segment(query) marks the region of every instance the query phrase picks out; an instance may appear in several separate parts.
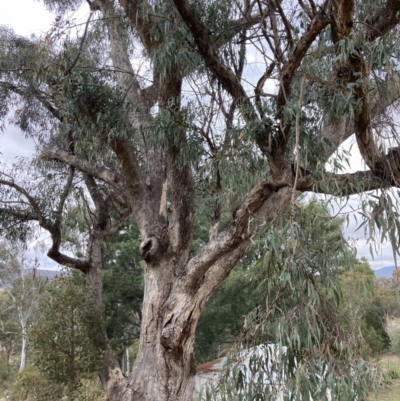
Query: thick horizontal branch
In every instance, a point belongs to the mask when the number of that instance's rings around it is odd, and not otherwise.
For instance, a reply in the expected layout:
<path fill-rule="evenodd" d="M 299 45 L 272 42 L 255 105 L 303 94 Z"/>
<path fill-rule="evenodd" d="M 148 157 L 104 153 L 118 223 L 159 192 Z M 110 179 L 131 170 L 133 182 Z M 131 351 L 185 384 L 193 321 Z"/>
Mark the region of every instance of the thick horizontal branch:
<path fill-rule="evenodd" d="M 293 190 L 290 186 L 275 188 L 263 179 L 253 189 L 236 212 L 229 230 L 218 235 L 216 239 L 204 246 L 201 252 L 188 263 L 187 268 L 189 283 L 193 286 L 197 286 L 206 292 L 210 291 L 221 282 L 249 248 L 251 237 L 256 234 L 262 224 L 264 228 L 268 228 L 291 202 Z M 395 181 L 383 181 L 370 171 L 362 171 L 350 174 L 335 174 L 327 172 L 314 176 L 310 174 L 299 179 L 296 190 L 303 192 L 307 191 L 338 196 L 347 196 L 374 190 L 388 188 L 395 185 Z M 396 152 L 392 150 L 388 153 L 392 156 Z"/>
<path fill-rule="evenodd" d="M 62 162 L 90 175 L 108 184 L 121 191 L 123 191 L 123 181 L 122 176 L 104 167 L 97 167 L 93 166 L 86 160 L 77 156 L 71 154 L 66 151 L 56 148 L 46 148 L 41 151 L 42 157 L 48 160 L 56 160 Z"/>
<path fill-rule="evenodd" d="M 57 247 L 53 247 L 47 252 L 47 256 L 51 258 L 53 260 L 61 265 L 68 267 L 74 268 L 86 273 L 89 271 L 91 266 L 89 261 L 77 259 L 61 253 Z"/>
<path fill-rule="evenodd" d="M 369 191 L 388 188 L 394 186 L 394 182 L 388 180 L 384 181 L 379 178 L 371 171 L 360 171 L 353 173 L 337 174 L 326 172 L 317 176 L 309 175 L 300 179 L 296 189 L 302 192 L 311 192 L 337 196 L 342 197 L 358 194 Z"/>

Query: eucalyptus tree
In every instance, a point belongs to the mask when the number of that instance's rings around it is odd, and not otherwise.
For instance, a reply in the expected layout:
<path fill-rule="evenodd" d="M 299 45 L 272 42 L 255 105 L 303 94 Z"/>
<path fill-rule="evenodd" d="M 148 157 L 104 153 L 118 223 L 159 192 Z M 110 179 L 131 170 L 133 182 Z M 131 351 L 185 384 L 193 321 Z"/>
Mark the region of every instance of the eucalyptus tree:
<path fill-rule="evenodd" d="M 382 374 L 365 357 L 365 341 L 361 335 L 359 322 L 348 316 L 346 294 L 341 295 L 342 276 L 354 262 L 354 253 L 344 239 L 342 233 L 343 219 L 330 215 L 326 206 L 314 201 L 307 205 L 297 204 L 287 210 L 285 214 L 275 221 L 265 237 L 259 239 L 264 252 L 252 268 L 252 275 L 259 275 L 258 292 L 264 295 L 264 300 L 247 316 L 240 336 L 228 354 L 227 361 L 218 380 L 209 381 L 202 389 L 201 399 L 222 401 L 255 399 L 270 400 L 282 399 L 327 400 L 341 400 L 368 399 L 370 394 L 382 383 Z M 371 330 L 361 330 L 369 337 Z"/>
<path fill-rule="evenodd" d="M 334 282 L 335 291 L 340 292 L 339 280 L 344 266 L 350 266 L 353 258 L 353 249 L 345 242 L 343 234 L 343 217 L 331 216 L 327 207 L 315 198 L 307 201 L 298 200 L 294 208 L 288 208 L 282 217 L 277 219 L 266 234 L 253 239 L 253 247 L 241 261 L 230 275 L 215 291 L 206 305 L 197 326 L 195 347 L 196 359 L 205 362 L 218 358 L 223 350 L 226 355 L 229 350 L 245 346 L 249 347 L 265 341 L 273 341 L 277 344 L 283 342 L 272 334 L 273 326 L 270 320 L 271 315 L 280 316 L 288 316 L 291 308 L 304 312 L 307 302 L 315 308 L 311 293 L 305 295 L 304 286 L 308 285 L 310 289 L 316 287 L 317 292 L 332 286 L 329 280 Z M 284 246 L 288 252 L 288 256 L 282 257 L 283 251 L 275 251 Z M 319 312 L 321 319 L 328 319 L 322 308 Z M 288 235 L 298 244 L 290 246 L 287 236 Z M 320 279 L 330 277 L 321 285 Z"/>
<path fill-rule="evenodd" d="M 107 232 L 119 230 L 128 213 L 133 215 L 141 235 L 140 253 L 146 265 L 139 352 L 131 373 L 126 379 L 108 351 L 104 353 L 106 366 L 101 376 L 112 400 L 190 400 L 194 380 L 193 333 L 207 299 L 251 248 L 254 236 L 271 226 L 300 193 L 309 191 L 343 197 L 378 189 L 384 191 L 368 201 L 372 213 L 364 212 L 366 226 L 395 241 L 399 224 L 390 189 L 400 186 L 400 160 L 394 111 L 398 103 L 398 30 L 400 1 L 335 0 L 281 1 L 95 0 L 88 5 L 89 18 L 78 34 L 69 14 L 85 3 L 81 0 L 43 0 L 48 9 L 57 13 L 53 28 L 43 37 L 22 38 L 6 27 L 1 29 L 0 61 L 1 113 L 37 141 L 39 160 L 51 176 L 53 171 L 60 172 L 51 192 L 45 174 L 32 183 L 14 169 L 1 175 L 3 221 L 7 228 L 34 220 L 52 235 L 48 256 L 58 262 L 84 271 L 100 305 L 101 291 L 102 243 Z M 65 251 L 63 226 L 75 190 L 83 181 L 92 200 L 88 205 L 90 231 L 84 238 L 89 243 L 83 255 L 72 257 Z M 353 134 L 368 170 L 347 174 L 340 170 L 348 156 L 339 146 Z M 209 214 L 209 239 L 194 242 L 193 233 L 205 212 Z M 329 159 L 334 169 L 325 169 Z"/>
<path fill-rule="evenodd" d="M 96 346 L 99 342 L 92 341 L 93 338 L 102 335 L 101 327 L 102 323 L 93 304 L 93 300 L 82 279 L 82 274 L 73 276 L 61 275 L 55 278 L 47 287 L 38 301 L 39 312 L 37 318 L 29 328 L 29 340 L 31 347 L 31 363 L 36 367 L 46 380 L 53 384 L 57 384 L 68 389 L 70 395 L 82 385 L 83 380 L 91 377 L 96 370 L 99 360 L 100 351 Z M 29 384 L 26 390 L 35 393 L 37 389 L 31 389 Z M 54 393 L 50 399 L 57 398 Z"/>
<path fill-rule="evenodd" d="M 29 260 L 26 254 L 26 250 L 21 250 L 22 244 L 13 244 L 14 246 L 4 243 L 0 243 L 0 285 L 3 291 L 9 299 L 10 304 L 9 308 L 13 313 L 15 319 L 14 323 L 18 322 L 19 330 L 15 333 L 10 333 L 21 337 L 20 360 L 19 372 L 25 368 L 27 356 L 27 330 L 37 311 L 37 300 L 40 293 L 43 288 L 45 281 L 42 277 L 36 277 L 34 273 L 38 266 L 37 259 Z"/>

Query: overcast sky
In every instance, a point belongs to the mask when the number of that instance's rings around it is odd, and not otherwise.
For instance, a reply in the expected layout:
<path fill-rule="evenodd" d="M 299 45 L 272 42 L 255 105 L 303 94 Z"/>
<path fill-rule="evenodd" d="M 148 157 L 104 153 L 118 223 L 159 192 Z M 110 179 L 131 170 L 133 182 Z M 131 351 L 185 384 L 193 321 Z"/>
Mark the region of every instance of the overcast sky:
<path fill-rule="evenodd" d="M 16 33 L 20 35 L 35 35 L 39 36 L 48 30 L 54 20 L 55 16 L 45 10 L 41 2 L 30 0 L 0 0 L 0 25 L 6 25 L 13 28 Z M 0 137 L 0 160 L 4 162 L 11 163 L 19 156 L 28 156 L 33 154 L 35 146 L 33 141 L 24 137 L 14 126 L 7 126 L 5 132 Z M 358 252 L 358 257 L 364 256 L 369 260 L 372 267 L 376 269 L 385 266 L 394 265 L 392 250 L 390 244 L 382 244 L 380 251 L 372 261 L 368 245 L 366 241 L 363 230 L 356 231 L 358 224 L 352 216 L 349 226 L 345 230 L 345 234 L 349 241 L 356 241 Z M 356 171 L 364 168 L 356 143 L 351 137 L 345 144 L 346 149 L 351 149 L 352 158 L 350 171 Z M 89 11 L 86 2 L 75 16 L 77 23 L 86 21 Z M 346 212 L 350 211 L 352 207 L 357 207 L 358 201 L 351 201 L 341 212 Z M 48 259 L 42 263 L 47 267 L 55 266 L 52 262 Z"/>

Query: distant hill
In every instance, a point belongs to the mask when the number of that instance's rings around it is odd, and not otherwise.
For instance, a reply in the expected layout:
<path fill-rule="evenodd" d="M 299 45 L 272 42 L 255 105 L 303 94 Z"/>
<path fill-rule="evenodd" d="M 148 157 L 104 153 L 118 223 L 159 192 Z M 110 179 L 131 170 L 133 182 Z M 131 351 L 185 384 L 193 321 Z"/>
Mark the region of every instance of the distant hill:
<path fill-rule="evenodd" d="M 37 275 L 35 276 L 45 277 L 49 279 L 49 280 L 53 280 L 57 275 L 60 275 L 61 271 L 57 270 L 51 270 L 39 269 L 35 269 L 35 272 L 33 272 L 33 269 L 25 269 L 24 271 L 24 275 L 33 274 Z"/>
<path fill-rule="evenodd" d="M 397 267 L 394 266 L 388 266 L 376 270 L 374 271 L 376 277 L 380 277 L 391 278 L 393 270 Z"/>
<path fill-rule="evenodd" d="M 35 274 L 36 277 L 44 277 L 51 281 L 58 275 L 60 275 L 61 271 L 57 270 L 36 269 L 33 272 L 33 269 L 25 269 L 23 273 L 26 276 Z M 10 289 L 11 285 L 10 283 L 6 281 L 5 286 L 5 287 Z M 4 290 L 4 289 L 0 284 L 0 291 Z"/>

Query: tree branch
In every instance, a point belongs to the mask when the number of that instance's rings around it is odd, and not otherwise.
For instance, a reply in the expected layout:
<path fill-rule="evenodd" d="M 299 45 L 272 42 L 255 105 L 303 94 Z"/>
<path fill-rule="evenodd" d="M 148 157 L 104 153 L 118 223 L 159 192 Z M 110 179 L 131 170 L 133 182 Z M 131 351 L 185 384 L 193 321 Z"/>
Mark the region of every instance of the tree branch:
<path fill-rule="evenodd" d="M 123 182 L 123 178 L 119 174 L 112 171 L 104 167 L 95 167 L 91 165 L 88 161 L 80 157 L 71 154 L 63 150 L 56 148 L 46 148 L 41 150 L 41 156 L 46 159 L 51 160 L 55 160 L 60 161 L 76 168 L 81 171 L 91 175 L 96 178 L 112 186 L 120 191 L 124 190 Z"/>
<path fill-rule="evenodd" d="M 241 107 L 242 114 L 247 121 L 253 121 L 257 118 L 252 105 L 248 98 L 246 93 L 240 82 L 231 69 L 225 66 L 221 61 L 213 48 L 205 27 L 199 19 L 194 14 L 187 0 L 173 0 L 176 7 L 182 18 L 190 30 L 199 52 L 203 59 L 207 67 L 211 70 L 221 83 L 223 87 L 238 103 Z"/>
<path fill-rule="evenodd" d="M 323 29 L 327 26 L 329 22 L 324 11 L 327 7 L 328 1 L 325 1 L 320 10 L 311 21 L 307 30 L 297 44 L 290 58 L 282 68 L 281 77 L 281 84 L 278 96 L 278 107 L 281 107 L 286 104 L 286 99 L 291 92 L 292 87 L 292 83 L 295 73 L 300 65 L 309 49 L 314 41 Z"/>
<path fill-rule="evenodd" d="M 53 260 L 61 265 L 68 267 L 75 268 L 83 272 L 84 273 L 88 273 L 91 267 L 90 262 L 85 260 L 81 260 L 76 258 L 71 257 L 60 252 L 56 247 L 52 246 L 48 252 L 47 251 L 47 256 Z"/>
<path fill-rule="evenodd" d="M 0 179 L 0 184 L 13 188 L 25 197 L 28 201 L 33 210 L 37 217 L 40 226 L 45 229 L 51 232 L 50 230 L 51 230 L 49 225 L 42 212 L 38 204 L 35 200 L 33 196 L 32 196 L 23 188 L 19 185 L 14 182 L 13 180 L 11 181 Z M 4 174 L 5 173 L 0 173 L 0 174 Z"/>
<path fill-rule="evenodd" d="M 91 12 L 86 23 L 84 33 L 76 56 L 70 67 L 68 67 L 64 73 L 65 76 L 69 75 L 70 73 L 76 65 L 78 61 L 81 54 L 84 43 L 86 39 L 89 24 L 92 17 L 92 13 Z"/>
<path fill-rule="evenodd" d="M 198 254 L 189 261 L 186 267 L 188 282 L 189 287 L 197 287 L 204 281 L 204 277 L 207 271 L 223 257 L 230 253 L 250 239 L 258 230 L 261 223 L 268 227 L 279 215 L 284 209 L 290 201 L 292 192 L 291 186 L 285 185 L 275 186 L 263 178 L 254 187 L 249 193 L 234 214 L 232 221 L 228 230 L 219 234 L 214 241 L 207 243 Z M 234 268 L 228 266 L 227 269 Z"/>
<path fill-rule="evenodd" d="M 372 171 L 359 171 L 354 173 L 338 174 L 327 172 L 315 175 L 311 174 L 300 179 L 298 184 L 296 190 L 303 192 L 311 192 L 336 196 L 341 197 L 345 197 L 363 192 L 389 188 L 396 185 L 393 181 L 385 180 L 385 181 L 376 176 Z"/>
<path fill-rule="evenodd" d="M 50 233 L 52 237 L 52 246 L 48 252 L 47 255 L 56 262 L 66 266 L 74 267 L 86 273 L 90 268 L 89 262 L 70 257 L 60 252 L 59 248 L 61 241 L 61 233 L 58 227 L 49 223 L 45 218 L 39 206 L 35 200 L 25 189 L 11 181 L 0 179 L 0 184 L 13 188 L 27 198 L 36 216 L 36 219 L 39 223 L 39 225 Z M 16 217 L 21 217 L 26 222 L 26 214 L 20 215 L 11 213 Z"/>
<path fill-rule="evenodd" d="M 366 40 L 371 42 L 377 38 L 381 37 L 392 30 L 395 26 L 399 24 L 400 0 L 387 0 L 386 4 L 368 21 L 369 23 L 366 33 Z"/>
<path fill-rule="evenodd" d="M 23 222 L 26 221 L 37 221 L 38 219 L 36 215 L 27 211 L 12 210 L 8 208 L 0 208 L 0 215 L 3 215 L 8 214 Z M 1 203 L 3 203 L 4 202 L 0 202 Z"/>
<path fill-rule="evenodd" d="M 33 91 L 34 96 L 38 99 L 49 112 L 56 118 L 61 121 L 61 116 L 59 112 L 46 98 L 46 96 L 36 91 Z M 0 81 L 0 86 L 2 86 L 7 89 L 21 96 L 30 96 L 32 95 L 32 89 L 29 89 L 29 91 L 27 91 L 12 84 L 4 81 Z"/>
<path fill-rule="evenodd" d="M 329 23 L 329 21 L 325 13 L 325 9 L 330 1 L 326 0 L 316 15 L 312 19 L 308 28 L 296 45 L 291 56 L 281 69 L 280 78 L 280 87 L 277 98 L 278 119 L 282 121 L 284 120 L 283 115 L 284 109 L 292 89 L 293 80 L 296 72 L 312 44 L 320 33 Z M 274 159 L 274 170 L 281 171 L 283 166 L 283 159 L 284 153 L 289 136 L 291 124 L 290 123 L 285 127 L 282 126 L 277 137 L 272 143 L 271 153 Z"/>
<path fill-rule="evenodd" d="M 56 220 L 55 225 L 58 226 L 61 224 L 62 212 L 67 198 L 72 185 L 75 171 L 75 169 L 73 166 L 69 166 L 70 168 L 68 179 L 63 191 L 60 197 L 60 201 L 56 211 Z"/>
<path fill-rule="evenodd" d="M 99 0 L 101 4 L 101 9 L 103 13 L 108 30 L 111 51 L 110 55 L 118 83 L 122 90 L 127 94 L 126 99 L 135 109 L 140 109 L 143 102 L 142 97 L 142 92 L 131 63 L 128 53 L 125 39 L 122 33 L 123 33 L 124 28 L 121 20 L 117 14 L 112 1 L 108 0 Z M 137 127 L 136 114 L 135 112 L 130 114 L 130 119 L 132 119 L 133 126 Z"/>
<path fill-rule="evenodd" d="M 126 210 L 122 215 L 118 221 L 111 227 L 107 230 L 103 232 L 104 237 L 113 235 L 117 233 L 123 228 L 126 223 L 127 219 L 131 216 L 132 212 L 130 210 Z"/>
<path fill-rule="evenodd" d="M 139 1 L 135 0 L 119 0 L 119 2 L 123 8 L 128 18 L 136 29 L 143 44 L 149 54 L 161 43 L 161 38 L 157 40 L 151 37 L 150 33 L 152 32 L 154 24 L 152 20 L 151 13 L 152 9 L 148 2 L 144 0 Z M 145 18 L 143 16 L 147 10 L 147 14 Z"/>

